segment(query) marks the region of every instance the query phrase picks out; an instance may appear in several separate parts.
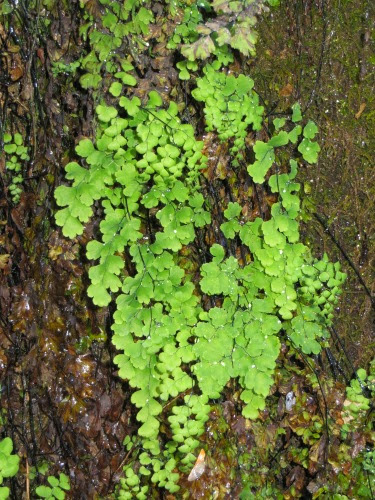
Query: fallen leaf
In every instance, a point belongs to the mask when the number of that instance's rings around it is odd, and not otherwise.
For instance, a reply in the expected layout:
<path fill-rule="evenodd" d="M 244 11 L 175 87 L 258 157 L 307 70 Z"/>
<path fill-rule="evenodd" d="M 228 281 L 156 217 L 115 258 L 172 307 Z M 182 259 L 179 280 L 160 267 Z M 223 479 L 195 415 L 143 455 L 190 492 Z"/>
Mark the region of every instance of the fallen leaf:
<path fill-rule="evenodd" d="M 8 263 L 8 260 L 10 256 L 9 254 L 4 254 L 0 255 L 0 269 L 5 269 Z"/>
<path fill-rule="evenodd" d="M 18 66 L 16 66 L 16 67 L 10 70 L 10 76 L 12 81 L 16 81 L 20 79 L 23 75 L 23 71 L 22 67 Z"/>
<path fill-rule="evenodd" d="M 279 92 L 279 95 L 283 97 L 288 97 L 292 94 L 293 90 L 293 86 L 289 83 L 283 87 Z"/>
<path fill-rule="evenodd" d="M 355 119 L 357 119 L 358 120 L 362 114 L 366 107 L 366 103 L 361 103 L 358 111 L 355 115 Z"/>
<path fill-rule="evenodd" d="M 18 53 L 20 50 L 20 46 L 17 45 L 7 46 L 7 51 L 11 53 Z"/>
<path fill-rule="evenodd" d="M 205 470 L 205 450 L 201 449 L 194 466 L 191 471 L 188 477 L 188 481 L 194 481 L 200 478 L 204 472 Z"/>

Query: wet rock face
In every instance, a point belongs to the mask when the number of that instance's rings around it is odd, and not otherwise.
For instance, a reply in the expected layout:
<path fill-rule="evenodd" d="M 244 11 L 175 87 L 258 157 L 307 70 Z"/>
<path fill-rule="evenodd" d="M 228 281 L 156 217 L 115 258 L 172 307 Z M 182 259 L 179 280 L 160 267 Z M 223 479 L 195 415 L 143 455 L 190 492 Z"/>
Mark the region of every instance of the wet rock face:
<path fill-rule="evenodd" d="M 86 301 L 81 282 L 82 268 L 71 249 L 67 249 L 54 259 L 44 263 L 37 258 L 29 260 L 28 279 L 19 285 L 9 288 L 9 293 L 12 298 L 7 328 L 1 331 L 2 353 L 0 359 L 2 364 L 1 381 L 3 389 L 1 395 L 1 406 L 10 417 L 7 426 L 8 432 L 17 427 L 21 430 L 21 449 L 34 467 L 42 457 L 49 457 L 51 474 L 55 469 L 69 471 L 73 491 L 80 492 L 85 491 L 88 498 L 93 498 L 96 493 L 105 494 L 112 489 L 121 470 L 121 463 L 124 457 L 123 440 L 129 432 L 129 415 L 126 410 L 127 395 L 118 379 L 114 376 L 110 343 L 97 343 L 94 332 L 103 318 L 97 317 Z M 49 250 L 51 256 L 59 247 L 64 247 L 64 242 L 53 238 Z M 39 241 L 41 254 L 48 249 L 47 242 Z"/>
<path fill-rule="evenodd" d="M 286 110 L 298 99 L 319 128 L 322 149 L 318 164 L 300 169 L 299 180 L 304 182 L 305 212 L 302 228 L 305 240 L 311 245 L 315 255 L 327 251 L 333 259 L 338 259 L 345 264 L 348 280 L 337 314 L 336 329 L 351 360 L 356 366 L 367 365 L 373 355 L 372 351 L 362 347 L 371 343 L 375 313 L 373 289 L 375 252 L 369 250 L 369 236 L 375 229 L 374 185 L 371 163 L 375 141 L 374 114 L 368 110 L 374 106 L 375 73 L 369 69 L 373 67 L 374 40 L 368 34 L 374 21 L 374 12 L 370 1 L 343 6 L 338 2 L 313 2 L 289 2 L 272 13 L 272 26 L 277 29 L 270 30 L 270 21 L 266 20 L 259 25 L 260 41 L 257 47 L 257 56 L 251 68 L 256 90 L 270 103 L 277 103 L 278 109 Z M 359 273 L 367 287 L 367 292 L 358 278 Z M 340 348 L 334 354 L 339 357 L 343 355 Z M 290 21 L 286 27 L 284 22 L 286 17 Z"/>
<path fill-rule="evenodd" d="M 85 294 L 85 270 L 79 241 L 71 242 L 61 237 L 61 233 L 52 230 L 54 209 L 53 196 L 55 178 L 63 174 L 62 159 L 72 140 L 67 138 L 64 126 L 69 128 L 73 138 L 81 128 L 88 129 L 85 119 L 79 120 L 78 113 L 87 97 L 72 86 L 68 91 L 64 91 L 65 77 L 53 77 L 51 63 L 69 53 L 68 60 L 77 59 L 81 50 L 76 44 L 80 20 L 73 1 L 64 12 L 52 11 L 46 14 L 52 24 L 54 36 L 48 40 L 37 39 L 35 52 L 31 52 L 33 36 L 29 33 L 35 20 L 33 11 L 24 19 L 24 12 L 19 13 L 24 21 L 23 32 L 12 18 L 17 36 L 11 38 L 2 25 L 0 31 L 9 53 L 9 70 L 13 76 L 10 88 L 0 81 L 1 110 L 12 115 L 12 127 L 22 133 L 31 149 L 31 160 L 24 175 L 29 178 L 19 202 L 15 207 L 5 195 L 0 201 L 0 243 L 7 256 L 0 261 L 0 381 L 1 435 L 11 436 L 21 457 L 21 473 L 12 480 L 12 498 L 21 498 L 25 489 L 25 460 L 32 468 L 48 461 L 48 474 L 67 473 L 70 478 L 73 498 L 93 498 L 97 495 L 107 495 L 117 483 L 125 453 L 122 443 L 129 430 L 130 413 L 127 409 L 128 395 L 125 387 L 116 376 L 112 360 L 114 353 L 107 338 L 107 315 L 93 309 Z M 46 480 L 37 476 L 31 487 Z M 22 71 L 15 72 L 16 64 Z"/>
<path fill-rule="evenodd" d="M 0 101 L 3 114 L 12 116 L 12 126 L 23 131 L 31 147 L 32 159 L 24 175 L 29 179 L 17 207 L 4 196 L 0 201 L 0 309 L 0 406 L 4 423 L 0 430 L 14 438 L 24 472 L 26 460 L 34 468 L 43 458 L 49 462 L 49 475 L 64 471 L 71 477 L 72 498 L 89 499 L 110 494 L 121 475 L 126 452 L 121 442 L 135 430 L 127 386 L 117 378 L 112 360 L 115 354 L 110 342 L 109 311 L 96 311 L 86 297 L 87 280 L 82 241 L 68 241 L 53 229 L 54 187 L 62 182 L 63 167 L 77 137 L 93 135 L 93 107 L 91 95 L 77 84 L 66 86 L 66 75 L 54 77 L 51 64 L 64 57 L 69 63 L 79 57 L 84 47 L 77 33 L 80 20 L 78 2 L 72 0 L 66 8 L 49 12 L 53 36 L 49 39 L 35 38 L 32 29 L 33 15 L 24 17 L 24 30 L 13 37 L 0 25 L 1 39 L 6 41 L 5 57 L 7 76 L 0 79 Z M 375 142 L 373 113 L 375 80 L 370 58 L 374 48 L 369 29 L 373 16 L 365 2 L 339 9 L 337 2 L 301 2 L 296 0 L 285 4 L 261 25 L 257 59 L 251 62 L 249 71 L 271 114 L 275 104 L 285 111 L 298 99 L 307 106 L 309 115 L 321 126 L 322 152 L 319 164 L 304 171 L 305 190 L 329 223 L 332 232 L 368 284 L 374 283 L 375 255 L 371 239 L 375 231 L 375 194 L 372 159 Z M 317 387 L 310 387 L 310 372 L 299 367 L 300 377 L 292 380 L 298 388 L 292 391 L 288 369 L 295 361 L 286 349 L 280 361 L 280 376 L 260 422 L 250 423 L 241 416 L 235 389 L 227 391 L 225 404 L 219 403 L 213 410 L 204 440 L 207 449 L 206 468 L 198 484 L 181 483 L 190 498 L 206 498 L 209 493 L 218 498 L 239 498 L 243 477 L 255 479 L 251 491 L 260 490 L 273 477 L 288 499 L 294 487 L 301 496 L 318 491 L 327 481 L 332 469 L 324 471 L 328 437 L 312 426 L 318 424 L 324 429 L 325 422 L 319 410 L 327 405 L 332 419 L 340 423 L 345 386 L 327 383 L 325 400 Z M 218 205 L 236 193 L 251 218 L 267 214 L 274 200 L 270 193 L 252 191 L 246 171 L 234 171 L 228 163 L 228 147 L 207 133 L 204 142 L 209 159 L 205 183 L 214 208 L 211 232 L 220 225 Z M 349 266 L 349 279 L 337 324 L 337 332 L 356 366 L 368 361 L 373 330 L 373 307 Z M 187 97 L 179 85 L 173 59 L 161 41 L 150 56 L 141 55 L 137 62 L 142 81 L 136 92 L 143 98 L 152 86 L 166 98 L 172 93 Z M 341 259 L 342 255 L 307 207 L 305 235 L 319 254 L 325 250 Z M 330 458 L 336 472 L 342 470 L 349 476 L 352 457 L 341 463 L 339 429 L 334 427 Z M 356 433 L 348 447 L 359 454 L 371 440 L 370 433 Z M 20 498 L 25 490 L 25 476 L 22 472 L 12 483 L 12 498 Z M 198 114 L 189 104 L 184 112 L 187 119 L 203 134 Z M 323 356 L 322 379 L 330 372 L 328 356 Z M 157 4 L 155 12 L 161 21 L 164 6 Z M 153 36 L 160 37 L 163 29 L 156 24 Z M 95 222 L 86 229 L 89 235 L 95 231 Z M 102 8 L 98 2 L 89 2 L 92 9 Z M 201 234 L 203 244 L 214 237 Z M 333 352 L 340 361 L 341 350 Z M 318 437 L 308 435 L 312 428 Z M 5 171 L 0 157 L 0 172 Z"/>

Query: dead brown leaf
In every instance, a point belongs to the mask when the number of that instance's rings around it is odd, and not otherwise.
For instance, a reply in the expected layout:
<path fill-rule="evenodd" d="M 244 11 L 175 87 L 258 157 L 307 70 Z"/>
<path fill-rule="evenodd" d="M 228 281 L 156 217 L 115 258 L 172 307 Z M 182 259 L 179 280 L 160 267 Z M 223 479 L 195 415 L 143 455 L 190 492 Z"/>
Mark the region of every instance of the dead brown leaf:
<path fill-rule="evenodd" d="M 355 115 L 355 119 L 357 119 L 358 120 L 362 114 L 366 107 L 366 103 L 361 103 L 358 111 Z"/>
<path fill-rule="evenodd" d="M 288 97 L 292 94 L 293 90 L 293 86 L 289 83 L 288 83 L 279 91 L 279 95 L 282 97 Z"/>

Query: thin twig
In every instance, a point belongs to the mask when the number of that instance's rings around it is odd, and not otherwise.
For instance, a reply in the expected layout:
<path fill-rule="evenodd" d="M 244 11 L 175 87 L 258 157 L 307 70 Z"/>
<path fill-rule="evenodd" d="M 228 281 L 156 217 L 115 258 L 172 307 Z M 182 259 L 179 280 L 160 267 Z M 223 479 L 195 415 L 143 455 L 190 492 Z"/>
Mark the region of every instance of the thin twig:
<path fill-rule="evenodd" d="M 30 489 L 29 472 L 29 468 L 28 459 L 26 455 L 26 500 L 30 500 Z"/>

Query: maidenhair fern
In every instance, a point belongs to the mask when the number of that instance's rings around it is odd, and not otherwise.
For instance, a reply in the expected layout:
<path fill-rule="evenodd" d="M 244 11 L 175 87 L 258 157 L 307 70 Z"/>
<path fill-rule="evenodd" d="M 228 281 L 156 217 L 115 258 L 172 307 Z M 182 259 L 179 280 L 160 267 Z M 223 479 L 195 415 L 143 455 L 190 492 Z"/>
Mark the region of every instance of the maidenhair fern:
<path fill-rule="evenodd" d="M 233 166 L 245 168 L 245 158 L 254 157 L 254 162 L 246 167 L 254 183 L 267 183 L 271 191 L 278 194 L 278 201 L 272 205 L 270 219 L 249 220 L 238 202 L 228 202 L 220 229 L 225 239 L 241 243 L 248 258 L 243 261 L 228 253 L 229 245 L 211 244 L 207 261 L 190 273 L 184 268 L 180 252 L 196 240 L 196 231 L 212 221 L 200 187 L 199 177 L 206 164 L 202 141 L 197 140 L 192 126 L 181 122 L 177 104 L 172 101 L 165 105 L 157 91 L 151 91 L 144 100 L 127 94 L 136 83 L 132 64 L 126 59 L 114 65 L 109 91 L 110 106 L 105 99 L 96 107 L 97 131 L 95 141 L 84 137 L 74 149 L 81 161 L 71 161 L 65 167 L 68 186 L 59 186 L 55 194 L 58 207 L 55 220 L 69 239 L 82 234 L 92 215 L 101 217 L 96 237 L 87 244 L 87 256 L 90 261 L 88 294 L 96 306 L 105 306 L 116 300 L 112 340 L 119 353 L 115 359 L 120 375 L 133 389 L 131 400 L 137 410 L 138 438 L 126 442 L 131 459 L 125 466 L 119 497 L 145 499 L 149 494 L 149 481 L 174 493 L 178 490 L 179 470 L 186 473 L 194 462 L 196 450 L 210 412 L 210 400 L 219 398 L 230 380 L 235 378 L 240 388 L 244 417 L 256 418 L 265 405 L 271 387 L 282 335 L 306 354 L 319 353 L 321 339 L 327 338 L 335 304 L 345 275 L 324 256 L 322 260 L 314 259 L 306 246 L 301 243 L 297 219 L 300 210 L 299 185 L 295 180 L 299 161 L 316 162 L 319 146 L 314 139 L 318 129 L 311 120 L 302 128 L 300 106 L 294 105 L 290 119 L 280 118 L 273 121 L 274 135 L 267 141 L 257 141 L 249 148 L 248 134 L 262 129 L 263 111 L 251 79 L 244 75 L 235 76 L 219 70 L 219 61 L 207 66 L 192 95 L 203 104 L 207 130 L 217 131 L 219 139 L 229 143 Z M 103 23 L 113 33 L 115 20 L 107 6 Z M 285 149 L 299 151 L 285 166 Z M 224 9 L 227 3 L 215 2 L 215 8 Z M 181 72 L 197 68 L 180 66 Z M 214 298 L 210 308 L 208 297 Z"/>
<path fill-rule="evenodd" d="M 40 485 L 36 488 L 35 492 L 38 496 L 38 498 L 43 498 L 49 500 L 55 500 L 53 499 L 61 500 L 65 500 L 65 491 L 70 490 L 70 483 L 69 478 L 65 473 L 60 473 L 58 478 L 54 476 L 48 476 L 47 479 L 49 486 Z"/>
<path fill-rule="evenodd" d="M 254 28 L 257 22 L 257 16 L 268 9 L 267 4 L 274 6 L 278 4 L 279 0 L 240 0 L 236 1 L 220 0 L 213 0 L 210 5 L 202 2 L 202 7 L 209 10 L 213 9 L 215 16 L 202 24 L 202 17 L 194 12 L 194 3 L 190 12 L 186 10 L 185 18 L 190 15 L 189 22 L 185 21 L 185 28 L 177 27 L 169 47 L 173 47 L 183 40 L 184 43 L 181 48 L 182 54 L 191 61 L 198 59 L 206 59 L 222 47 L 230 47 L 237 50 L 246 56 L 254 55 L 257 38 L 257 33 Z M 190 31 L 186 28 L 191 26 Z"/>
<path fill-rule="evenodd" d="M 81 86 L 85 89 L 93 88 L 97 89 L 102 81 L 103 70 L 108 73 L 115 74 L 117 78 L 121 78 L 123 83 L 127 85 L 135 85 L 136 81 L 133 76 L 127 73 L 129 68 L 128 63 L 120 72 L 118 66 L 122 60 L 120 49 L 125 39 L 133 47 L 145 46 L 141 36 L 148 33 L 150 24 L 154 18 L 147 0 L 132 0 L 124 2 L 114 2 L 110 0 L 99 0 L 103 14 L 99 19 L 93 17 L 91 2 L 81 2 L 85 9 L 84 17 L 87 22 L 80 28 L 80 35 L 85 39 L 89 40 L 91 49 L 87 54 L 74 63 L 84 71 L 80 79 Z M 114 83 L 112 89 L 113 93 L 120 88 L 118 83 Z"/>
<path fill-rule="evenodd" d="M 197 80 L 198 87 L 191 93 L 197 101 L 205 102 L 204 112 L 208 131 L 217 130 L 221 142 L 231 139 L 235 142 L 230 150 L 234 157 L 233 164 L 238 166 L 238 161 L 243 158 L 242 154 L 249 126 L 254 130 L 260 130 L 262 122 L 263 107 L 259 105 L 259 96 L 252 90 L 254 81 L 242 74 L 237 77 L 218 71 L 220 64 L 216 62 L 204 68 L 205 76 Z"/>
<path fill-rule="evenodd" d="M 9 499 L 10 491 L 9 487 L 5 486 L 1 486 L 6 479 L 14 476 L 18 473 L 20 457 L 16 454 L 12 454 L 13 448 L 13 441 L 8 436 L 0 441 L 0 499 L 3 500 Z"/>
<path fill-rule="evenodd" d="M 22 192 L 22 188 L 21 185 L 24 179 L 22 173 L 22 169 L 23 163 L 28 161 L 30 159 L 28 149 L 24 144 L 22 135 L 16 132 L 13 136 L 7 132 L 4 136 L 4 151 L 6 154 L 6 162 L 5 166 L 8 174 L 7 176 L 9 180 L 9 190 L 13 203 L 18 203 Z"/>

